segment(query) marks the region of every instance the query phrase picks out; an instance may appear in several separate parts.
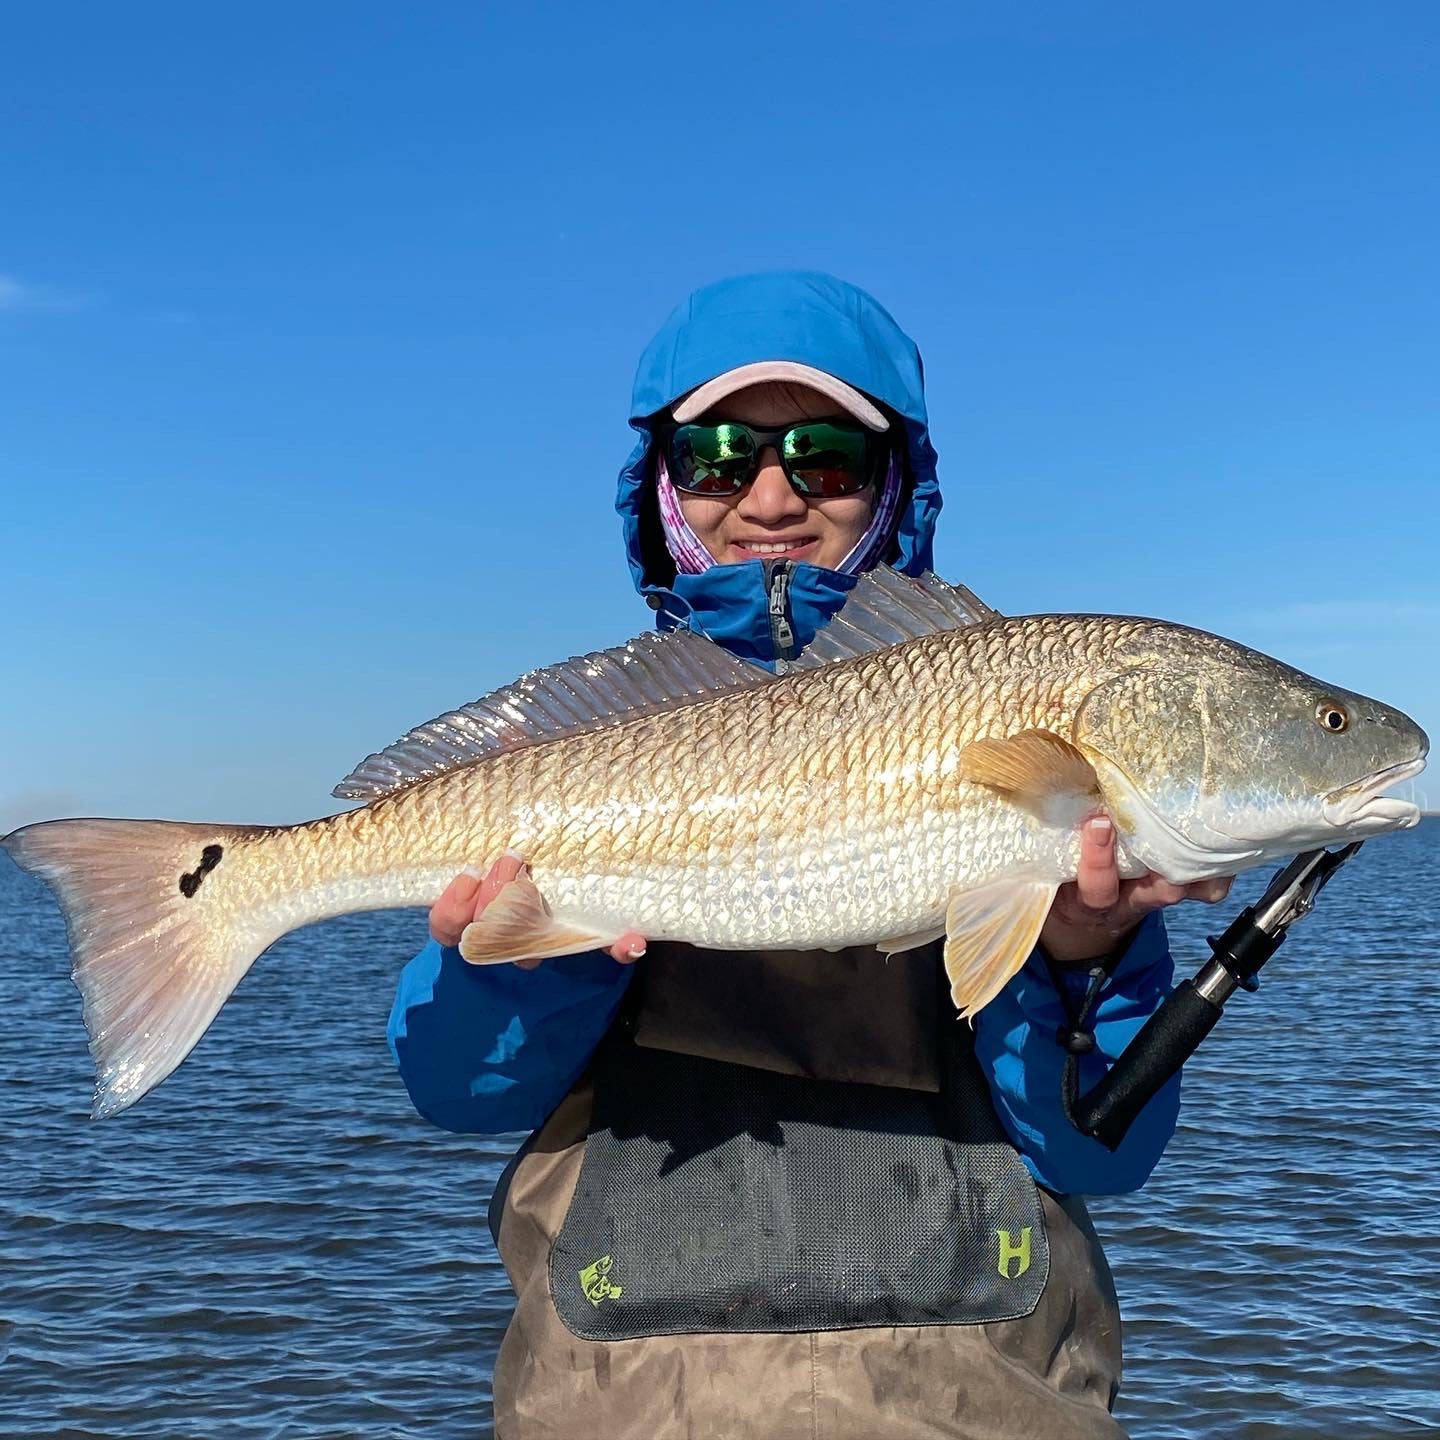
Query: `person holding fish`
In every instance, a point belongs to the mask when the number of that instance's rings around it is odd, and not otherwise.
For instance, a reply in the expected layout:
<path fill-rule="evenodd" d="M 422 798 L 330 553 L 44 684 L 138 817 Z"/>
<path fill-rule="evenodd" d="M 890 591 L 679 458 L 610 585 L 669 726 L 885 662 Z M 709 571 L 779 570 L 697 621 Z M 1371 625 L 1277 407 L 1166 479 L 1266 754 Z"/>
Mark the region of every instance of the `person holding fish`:
<path fill-rule="evenodd" d="M 460 957 L 461 936 L 525 870 L 516 853 L 458 875 L 430 912 L 434 942 L 404 972 L 391 1021 L 391 1046 L 417 1109 L 458 1132 L 535 1131 L 500 1182 L 490 1221 L 519 1301 L 496 1367 L 494 1395 L 500 1437 L 723 1435 L 727 1437 L 1120 1436 L 1110 1409 L 1120 1381 L 1120 1323 L 1106 1263 L 1079 1195 L 1137 1189 L 1159 1158 L 1177 1119 L 1178 1082 L 1159 1096 L 1114 1155 L 1070 1128 L 1061 1105 L 1062 1037 L 1090 990 L 1083 1071 L 1094 1079 L 1166 995 L 1173 971 L 1158 910 L 1188 898 L 1222 899 L 1228 879 L 1172 884 L 1153 873 L 1121 879 L 1108 815 L 1082 815 L 1077 878 L 1046 901 L 1033 954 L 1033 928 L 971 1028 L 956 1024 L 936 945 L 929 938 L 887 960 L 871 948 L 808 952 L 702 950 L 625 933 L 604 952 L 479 968 Z M 884 561 L 911 577 L 928 572 L 940 497 L 917 348 L 872 297 L 827 275 L 791 273 L 736 278 L 695 292 L 673 315 L 641 359 L 631 417 L 640 438 L 620 477 L 618 503 L 631 573 L 664 627 L 696 628 L 747 662 L 783 670 L 812 643 L 864 572 Z"/>
<path fill-rule="evenodd" d="M 1079 1196 L 1138 1188 L 1168 1142 L 1178 1111 L 1178 1079 L 1159 1090 L 1112 1153 L 1067 1122 L 1061 1075 L 1091 1087 L 1167 993 L 1172 968 L 1158 911 L 1184 898 L 1214 899 L 1248 866 L 1415 825 L 1419 807 L 1384 793 L 1424 769 L 1429 739 L 1405 714 L 1211 634 L 1158 620 L 1099 615 L 1003 616 L 928 571 L 940 500 L 917 348 L 872 297 L 826 275 L 787 273 L 732 279 L 689 296 L 642 355 L 630 417 L 639 439 L 618 484 L 626 554 L 659 631 L 537 671 L 418 728 L 363 761 L 332 792 L 360 806 L 288 826 L 99 818 L 44 821 L 0 837 L 0 847 L 57 894 L 97 1073 L 92 1115 L 117 1116 L 176 1071 L 257 957 L 296 926 L 358 910 L 430 904 L 433 941 L 403 972 L 388 1033 L 408 1091 L 422 1115 L 457 1132 L 533 1131 L 496 1187 L 490 1220 L 518 1302 L 495 1368 L 494 1399 L 501 1440 L 609 1435 L 763 1437 L 1118 1436 L 1119 1318 L 1105 1261 Z"/>

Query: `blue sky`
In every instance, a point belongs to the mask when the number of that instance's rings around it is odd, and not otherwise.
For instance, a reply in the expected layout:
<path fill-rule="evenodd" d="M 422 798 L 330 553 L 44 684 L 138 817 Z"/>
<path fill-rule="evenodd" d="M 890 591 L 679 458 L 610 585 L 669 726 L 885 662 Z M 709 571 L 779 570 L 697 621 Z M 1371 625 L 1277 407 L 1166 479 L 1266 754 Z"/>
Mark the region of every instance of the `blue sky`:
<path fill-rule="evenodd" d="M 632 368 L 642 344 L 689 288 L 727 273 L 787 266 L 826 268 L 870 288 L 921 343 L 947 500 L 939 567 L 1007 611 L 1081 609 L 1161 615 L 1218 630 L 1396 705 L 1440 731 L 1440 166 L 1440 13 L 1427 4 L 761 5 L 56 4 L 11 12 L 0 80 L 0 827 L 64 812 L 283 822 L 327 811 L 331 783 L 405 728 L 538 664 L 621 639 L 648 624 L 621 561 L 611 503 Z"/>

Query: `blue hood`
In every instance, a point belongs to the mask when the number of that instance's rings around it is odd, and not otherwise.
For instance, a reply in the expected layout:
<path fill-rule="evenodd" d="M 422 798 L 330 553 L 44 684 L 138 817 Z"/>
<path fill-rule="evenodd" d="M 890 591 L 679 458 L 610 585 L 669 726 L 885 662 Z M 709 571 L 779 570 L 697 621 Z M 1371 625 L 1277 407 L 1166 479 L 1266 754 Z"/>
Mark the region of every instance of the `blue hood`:
<path fill-rule="evenodd" d="M 908 460 L 907 490 L 888 562 L 910 575 L 931 569 L 933 531 L 941 502 L 923 392 L 923 369 L 917 347 L 878 302 L 862 290 L 821 272 L 790 271 L 734 277 L 699 289 L 677 307 L 641 356 L 634 385 L 630 421 L 640 438 L 619 476 L 616 506 L 622 518 L 627 554 L 636 587 L 659 612 L 662 629 L 682 621 L 704 632 L 743 658 L 769 664 L 778 658 L 771 613 L 773 561 L 716 566 L 700 575 L 677 575 L 663 542 L 653 484 L 652 423 L 684 394 L 720 374 L 747 363 L 776 359 L 803 362 L 839 377 L 876 400 L 905 430 Z M 785 604 L 795 649 L 802 649 L 840 606 L 856 578 L 806 563 L 780 562 L 786 565 Z"/>

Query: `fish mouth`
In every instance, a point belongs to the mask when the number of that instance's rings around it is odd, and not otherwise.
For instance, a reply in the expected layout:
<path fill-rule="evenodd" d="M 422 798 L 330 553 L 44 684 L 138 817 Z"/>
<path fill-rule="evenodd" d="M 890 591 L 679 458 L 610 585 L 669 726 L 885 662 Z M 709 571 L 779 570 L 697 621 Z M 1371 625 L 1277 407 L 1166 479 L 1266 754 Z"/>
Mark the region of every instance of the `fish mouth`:
<path fill-rule="evenodd" d="M 1370 833 L 1410 827 L 1419 822 L 1420 812 L 1418 804 L 1382 793 L 1393 786 L 1418 776 L 1426 768 L 1426 756 L 1422 754 L 1415 759 L 1395 764 L 1333 791 L 1324 797 L 1322 804 L 1324 819 L 1331 825 L 1349 830 L 1359 827 Z"/>

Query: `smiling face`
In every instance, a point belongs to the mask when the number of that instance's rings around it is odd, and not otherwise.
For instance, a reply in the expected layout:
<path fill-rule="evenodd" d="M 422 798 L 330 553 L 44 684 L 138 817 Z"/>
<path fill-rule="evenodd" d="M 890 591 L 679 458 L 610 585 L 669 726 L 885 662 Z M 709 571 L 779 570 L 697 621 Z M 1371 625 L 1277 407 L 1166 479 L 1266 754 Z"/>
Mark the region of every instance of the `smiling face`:
<path fill-rule="evenodd" d="M 832 569 L 839 565 L 862 537 L 870 521 L 876 497 L 874 486 L 854 495 L 812 499 L 796 493 L 787 480 L 774 448 L 763 449 L 756 478 L 735 496 L 711 497 L 678 492 L 682 515 L 715 561 L 726 564 L 762 559 L 791 559 Z M 699 418 L 706 424 L 730 420 L 763 428 L 775 428 L 807 419 L 846 418 L 831 399 L 804 386 L 767 382 L 735 392 Z"/>

